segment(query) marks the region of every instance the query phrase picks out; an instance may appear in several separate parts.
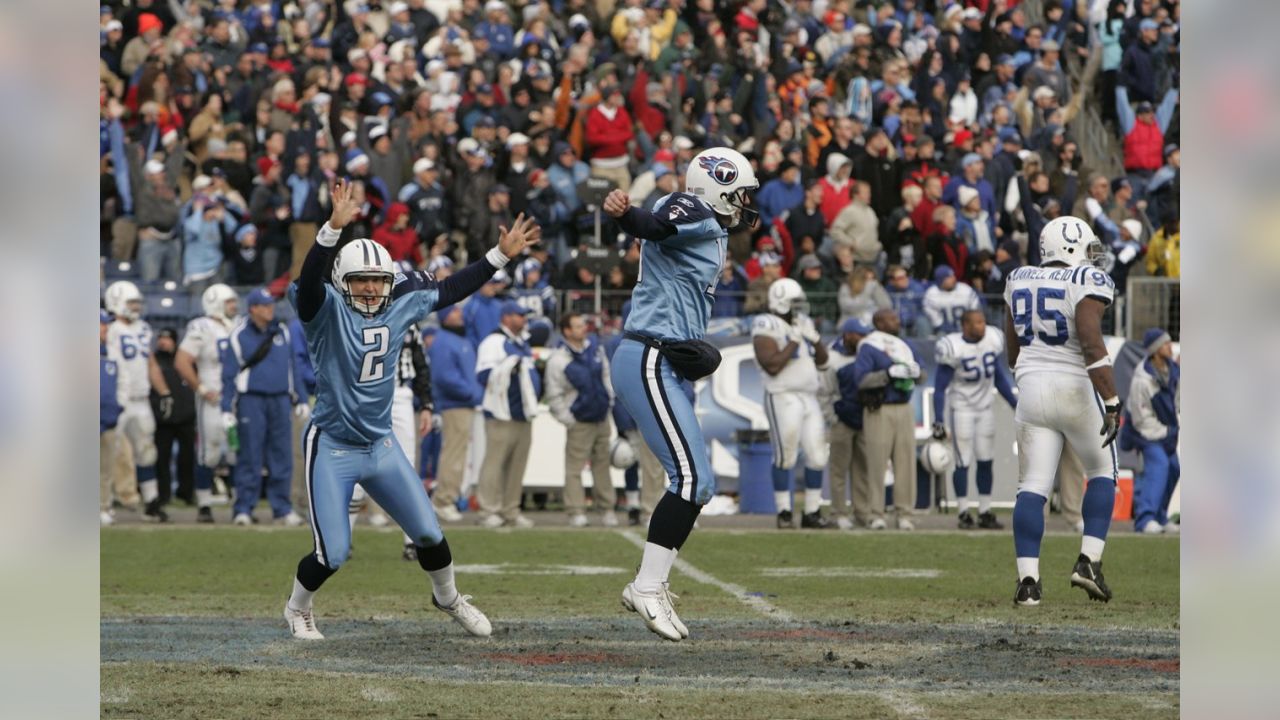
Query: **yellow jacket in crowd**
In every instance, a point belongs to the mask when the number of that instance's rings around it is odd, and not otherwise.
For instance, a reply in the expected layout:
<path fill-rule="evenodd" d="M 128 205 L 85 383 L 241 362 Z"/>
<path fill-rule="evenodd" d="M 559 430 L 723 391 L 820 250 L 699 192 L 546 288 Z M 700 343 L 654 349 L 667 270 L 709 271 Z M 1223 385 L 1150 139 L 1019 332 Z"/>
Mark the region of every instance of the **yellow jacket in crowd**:
<path fill-rule="evenodd" d="M 1146 260 L 1147 271 L 1150 275 L 1176 278 L 1180 278 L 1180 230 L 1167 236 L 1165 230 L 1161 228 L 1153 237 L 1149 245 Z"/>

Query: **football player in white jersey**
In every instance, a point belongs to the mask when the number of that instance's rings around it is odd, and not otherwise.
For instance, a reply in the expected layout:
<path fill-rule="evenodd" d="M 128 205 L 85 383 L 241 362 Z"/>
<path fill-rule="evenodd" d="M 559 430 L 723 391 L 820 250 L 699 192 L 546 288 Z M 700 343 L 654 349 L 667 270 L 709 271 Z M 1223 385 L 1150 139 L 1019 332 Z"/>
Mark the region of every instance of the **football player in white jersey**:
<path fill-rule="evenodd" d="M 1010 274 L 1004 297 L 1006 304 L 1005 334 L 1009 363 L 1015 370 L 1019 401 L 1016 411 L 1020 482 L 1012 520 L 1019 582 L 1015 594 L 1016 605 L 1039 605 L 1042 592 L 1039 570 L 1040 543 L 1044 530 L 1044 505 L 1050 493 L 1064 444 L 1069 444 L 1079 458 L 1088 479 L 1082 505 L 1084 532 L 1080 553 L 1071 575 L 1071 585 L 1083 588 L 1091 599 L 1107 602 L 1112 596 L 1101 573 L 1101 559 L 1113 510 L 1116 474 L 1115 438 L 1118 431 L 1121 406 L 1101 329 L 1102 314 L 1114 298 L 1114 283 L 1106 273 L 1094 266 L 1105 250 L 1085 221 L 1064 215 L 1049 222 L 1040 233 L 1042 265 L 1021 267 Z"/>
<path fill-rule="evenodd" d="M 123 411 L 118 421 L 118 428 L 132 449 L 140 492 L 147 517 L 166 523 L 168 518 L 160 503 L 156 475 L 157 452 L 154 440 L 156 425 L 149 398 L 153 383 L 163 403 L 169 394 L 159 367 L 151 357 L 152 333 L 150 325 L 141 319 L 144 302 L 142 294 L 132 282 L 119 281 L 106 288 L 105 299 L 106 308 L 116 317 L 107 330 L 107 357 L 116 363 Z"/>
<path fill-rule="evenodd" d="M 957 280 L 953 269 L 949 266 L 941 265 L 934 270 L 934 285 L 927 289 L 923 298 L 923 310 L 935 335 L 940 335 L 960 331 L 961 316 L 968 310 L 981 308 L 981 301 L 975 290 L 968 284 Z"/>
<path fill-rule="evenodd" d="M 772 472 L 778 528 L 793 529 L 791 484 L 799 450 L 803 447 L 805 458 L 805 494 L 801 527 L 824 529 L 832 526 L 820 513 L 823 473 L 828 457 L 825 422 L 817 397 L 819 386 L 818 368 L 827 365 L 828 351 L 807 312 L 808 306 L 803 289 L 794 279 L 782 278 L 769 285 L 767 300 L 769 312 L 757 315 L 752 324 L 752 341 L 756 362 L 764 372 L 765 397 L 764 404 L 772 439 Z"/>
<path fill-rule="evenodd" d="M 190 320 L 175 358 L 175 369 L 189 387 L 195 388 L 198 399 L 197 430 L 199 441 L 195 483 L 196 501 L 198 508 L 197 522 L 210 523 L 214 522 L 211 510 L 214 472 L 220 463 L 234 464 L 235 459 L 229 448 L 221 410 L 222 384 L 222 354 L 227 348 L 230 332 L 238 312 L 238 295 L 227 285 L 219 283 L 208 287 L 200 297 L 204 316 Z"/>
<path fill-rule="evenodd" d="M 990 508 L 993 476 L 995 425 L 993 388 L 1016 410 L 1017 400 L 1011 377 L 999 360 L 1005 349 L 1005 337 L 1000 330 L 987 326 L 982 310 L 968 310 L 962 315 L 960 332 L 951 333 L 938 340 L 936 347 L 937 370 L 933 400 L 935 437 L 942 438 L 950 432 L 956 457 L 956 466 L 953 472 L 953 485 L 959 509 L 958 524 L 960 529 L 1003 529 Z M 969 509 L 968 472 L 976 459 L 976 479 L 979 501 L 977 522 Z"/>

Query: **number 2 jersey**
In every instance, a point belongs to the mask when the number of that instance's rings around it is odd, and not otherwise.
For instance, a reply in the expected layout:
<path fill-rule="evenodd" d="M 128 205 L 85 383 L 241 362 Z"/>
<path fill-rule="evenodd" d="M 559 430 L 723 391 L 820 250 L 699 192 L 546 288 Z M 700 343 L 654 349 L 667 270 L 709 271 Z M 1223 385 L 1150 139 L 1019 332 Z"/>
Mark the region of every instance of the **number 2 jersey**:
<path fill-rule="evenodd" d="M 1071 267 L 1044 267 L 1026 266 L 1016 269 L 1009 275 L 1004 298 L 1012 316 L 1020 348 L 1015 370 L 1017 379 L 1034 372 L 1051 372 L 1088 377 L 1076 328 L 1076 306 L 1081 300 L 1091 297 L 1109 305 L 1113 301 L 1115 292 L 1114 283 L 1107 273 L 1090 265 Z"/>
<path fill-rule="evenodd" d="M 424 272 L 396 273 L 389 308 L 370 319 L 350 308 L 339 291 L 326 282 L 324 286 L 325 297 L 314 317 L 303 325 L 307 346 L 317 377 L 316 398 L 312 421 L 321 431 L 352 444 L 370 444 L 392 433 L 391 410 L 402 346 L 410 326 L 434 310 L 440 293 L 433 275 Z M 297 286 L 294 282 L 289 289 L 289 300 L 297 307 Z"/>
<path fill-rule="evenodd" d="M 987 326 L 983 337 L 976 342 L 968 342 L 960 331 L 943 336 L 936 344 L 935 351 L 938 364 L 953 368 L 954 372 L 945 392 L 946 407 L 960 411 L 981 412 L 990 408 L 992 404 L 999 359 L 1005 350 L 1005 338 L 1003 333 L 995 328 Z"/>

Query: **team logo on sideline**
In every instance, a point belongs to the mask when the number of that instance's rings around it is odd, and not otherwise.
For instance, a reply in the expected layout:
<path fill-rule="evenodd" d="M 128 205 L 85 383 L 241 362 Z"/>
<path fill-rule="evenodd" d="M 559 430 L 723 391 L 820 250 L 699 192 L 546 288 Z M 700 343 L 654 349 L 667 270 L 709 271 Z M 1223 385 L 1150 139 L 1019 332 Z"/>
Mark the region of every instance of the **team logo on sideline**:
<path fill-rule="evenodd" d="M 730 185 L 738 179 L 738 170 L 732 162 L 723 158 L 710 156 L 699 159 L 699 164 L 710 176 L 713 180 L 722 185 Z"/>

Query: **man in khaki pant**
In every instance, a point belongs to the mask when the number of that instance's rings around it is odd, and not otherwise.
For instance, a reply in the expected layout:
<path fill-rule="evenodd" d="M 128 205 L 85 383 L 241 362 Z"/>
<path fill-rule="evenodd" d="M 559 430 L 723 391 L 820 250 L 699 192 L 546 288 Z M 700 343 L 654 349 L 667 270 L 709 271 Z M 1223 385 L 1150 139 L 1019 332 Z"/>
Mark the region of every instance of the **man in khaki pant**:
<path fill-rule="evenodd" d="M 432 395 L 435 408 L 441 419 L 442 444 L 432 499 L 438 519 L 447 522 L 458 522 L 463 518 L 457 507 L 463 482 L 476 407 L 483 402 L 484 388 L 476 376 L 476 348 L 466 339 L 462 305 L 454 305 L 444 311 L 441 321 L 441 329 L 428 351 L 432 380 Z"/>
<path fill-rule="evenodd" d="M 559 322 L 564 344 L 554 351 L 545 366 L 546 400 L 554 417 L 566 427 L 564 499 L 571 527 L 585 527 L 588 523 L 582 479 L 583 466 L 590 460 L 594 506 L 602 512 L 601 524 L 607 527 L 617 527 L 618 521 L 613 509 L 616 494 L 613 490 L 609 459 L 612 425 L 609 418 L 613 397 L 608 360 L 600 343 L 589 340 L 586 321 L 579 313 L 567 313 Z"/>
<path fill-rule="evenodd" d="M 483 527 L 494 528 L 505 525 L 523 528 L 531 527 L 534 523 L 520 512 L 520 504 L 531 439 L 531 421 L 536 413 L 542 380 L 535 366 L 530 347 L 523 336 L 529 309 L 514 301 L 507 301 L 500 307 L 500 328 L 483 339 L 477 351 L 476 374 L 485 389 L 482 404 L 485 414 L 486 452 L 479 482 L 478 495 Z"/>
<path fill-rule="evenodd" d="M 850 516 L 849 496 L 851 488 L 866 489 L 867 469 L 863 428 L 863 408 L 858 404 L 856 388 L 851 381 L 848 394 L 843 393 L 839 381 L 839 370 L 851 366 L 855 359 L 858 345 L 872 330 L 856 318 L 848 318 L 840 327 L 841 336 L 830 345 L 826 368 L 821 368 L 819 399 L 829 430 L 829 484 L 833 515 L 838 529 L 849 530 L 855 526 Z M 865 496 L 853 504 L 852 512 L 858 523 L 866 527 L 871 521 Z M 851 368 L 845 375 L 852 380 Z"/>
<path fill-rule="evenodd" d="M 865 497 L 872 518 L 868 526 L 872 529 L 884 529 L 883 482 L 888 463 L 892 461 L 895 477 L 894 505 L 898 529 L 913 530 L 915 526 L 909 518 L 915 511 L 916 480 L 915 421 L 911 400 L 915 384 L 926 380 L 914 350 L 898 336 L 901 322 L 893 309 L 882 309 L 873 316 L 874 331 L 860 342 L 854 364 L 841 370 L 850 374 L 862 406 L 868 471 L 866 481 L 861 488 L 854 486 L 855 506 Z"/>

